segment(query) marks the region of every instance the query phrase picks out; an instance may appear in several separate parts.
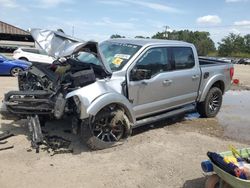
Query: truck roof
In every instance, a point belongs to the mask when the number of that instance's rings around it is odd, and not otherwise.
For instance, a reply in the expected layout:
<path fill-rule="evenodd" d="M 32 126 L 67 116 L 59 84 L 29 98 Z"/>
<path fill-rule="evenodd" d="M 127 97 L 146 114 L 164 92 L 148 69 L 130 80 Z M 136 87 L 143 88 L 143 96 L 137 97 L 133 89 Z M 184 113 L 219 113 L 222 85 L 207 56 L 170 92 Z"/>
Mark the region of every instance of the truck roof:
<path fill-rule="evenodd" d="M 116 39 L 110 39 L 106 41 L 110 41 L 120 43 L 124 43 L 136 45 L 142 46 L 149 45 L 161 44 L 180 45 L 192 45 L 191 43 L 183 42 L 184 41 L 170 40 L 154 39 L 129 39 L 123 38 L 120 38 Z"/>

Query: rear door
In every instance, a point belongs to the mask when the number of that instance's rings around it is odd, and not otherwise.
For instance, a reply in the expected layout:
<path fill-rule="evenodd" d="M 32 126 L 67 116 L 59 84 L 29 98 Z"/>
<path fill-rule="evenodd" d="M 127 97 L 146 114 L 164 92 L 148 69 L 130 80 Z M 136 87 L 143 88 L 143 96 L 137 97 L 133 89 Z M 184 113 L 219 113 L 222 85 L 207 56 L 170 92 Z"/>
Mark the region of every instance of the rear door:
<path fill-rule="evenodd" d="M 194 53 L 193 48 L 189 47 L 172 47 L 170 48 L 171 52 L 171 61 L 173 65 L 173 69 L 169 75 L 172 81 L 173 86 L 173 90 L 169 91 L 168 89 L 169 94 L 171 98 L 169 105 L 169 107 L 175 107 L 180 106 L 191 103 L 196 101 L 198 94 L 201 73 L 199 65 L 196 59 L 194 58 L 198 55 Z"/>

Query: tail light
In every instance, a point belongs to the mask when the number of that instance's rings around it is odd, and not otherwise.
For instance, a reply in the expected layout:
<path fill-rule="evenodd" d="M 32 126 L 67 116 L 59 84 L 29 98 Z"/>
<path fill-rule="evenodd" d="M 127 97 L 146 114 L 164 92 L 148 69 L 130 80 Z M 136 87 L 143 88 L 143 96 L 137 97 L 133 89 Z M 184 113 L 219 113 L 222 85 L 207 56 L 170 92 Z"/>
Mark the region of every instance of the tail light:
<path fill-rule="evenodd" d="M 234 74 L 234 67 L 231 67 L 230 70 L 230 77 L 232 81 Z"/>

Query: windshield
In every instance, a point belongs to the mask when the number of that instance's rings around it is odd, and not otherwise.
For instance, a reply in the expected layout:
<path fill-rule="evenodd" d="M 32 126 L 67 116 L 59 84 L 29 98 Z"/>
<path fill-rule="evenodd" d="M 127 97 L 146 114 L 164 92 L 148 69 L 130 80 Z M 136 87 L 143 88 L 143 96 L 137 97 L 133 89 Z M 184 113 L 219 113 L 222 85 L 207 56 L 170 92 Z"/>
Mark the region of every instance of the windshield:
<path fill-rule="evenodd" d="M 122 68 L 132 57 L 141 47 L 141 46 L 130 44 L 124 43 L 120 43 L 105 41 L 106 42 L 102 42 L 99 46 L 99 48 L 103 55 L 110 68 L 113 72 L 116 71 L 121 70 Z M 88 52 L 79 52 L 74 58 L 78 60 L 79 61 L 86 63 L 93 64 L 101 66 L 100 60 L 93 54 Z"/>
<path fill-rule="evenodd" d="M 126 64 L 141 47 L 137 45 L 125 43 L 120 43 L 108 41 L 104 41 L 106 42 L 102 42 L 99 47 L 105 58 L 108 64 L 113 72 L 116 71 L 121 70 Z"/>

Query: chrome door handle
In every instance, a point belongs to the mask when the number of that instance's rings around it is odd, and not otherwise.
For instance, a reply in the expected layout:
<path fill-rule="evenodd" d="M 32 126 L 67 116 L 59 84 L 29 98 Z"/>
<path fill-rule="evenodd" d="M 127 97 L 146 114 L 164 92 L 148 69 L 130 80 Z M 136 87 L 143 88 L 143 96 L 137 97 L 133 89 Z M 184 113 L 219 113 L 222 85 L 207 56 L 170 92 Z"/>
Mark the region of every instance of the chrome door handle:
<path fill-rule="evenodd" d="M 192 79 L 195 80 L 199 78 L 199 75 L 194 75 L 193 74 Z"/>
<path fill-rule="evenodd" d="M 168 86 L 172 84 L 172 80 L 165 80 L 163 81 L 163 85 L 164 85 Z"/>

